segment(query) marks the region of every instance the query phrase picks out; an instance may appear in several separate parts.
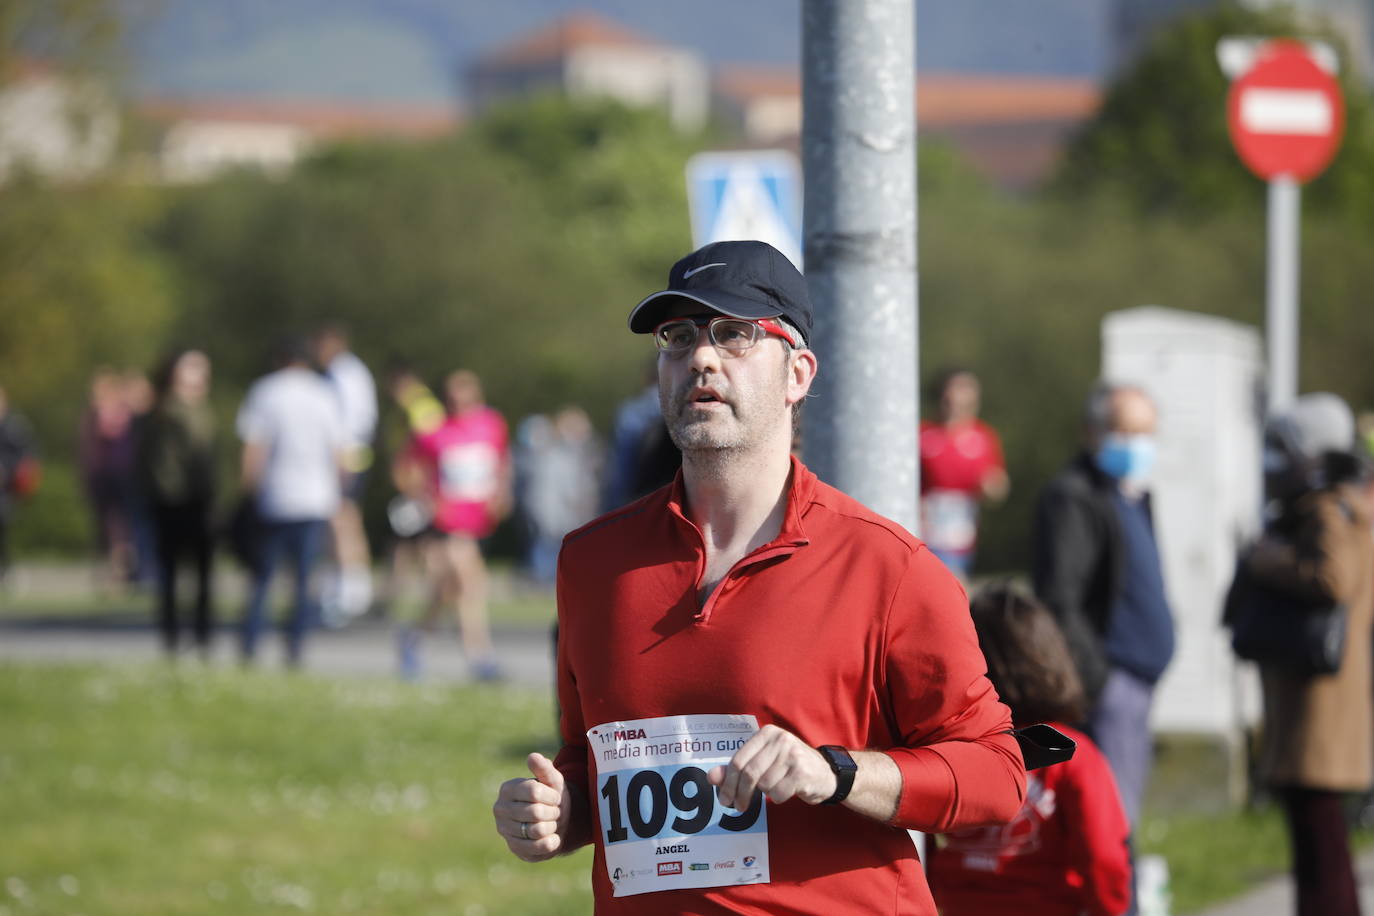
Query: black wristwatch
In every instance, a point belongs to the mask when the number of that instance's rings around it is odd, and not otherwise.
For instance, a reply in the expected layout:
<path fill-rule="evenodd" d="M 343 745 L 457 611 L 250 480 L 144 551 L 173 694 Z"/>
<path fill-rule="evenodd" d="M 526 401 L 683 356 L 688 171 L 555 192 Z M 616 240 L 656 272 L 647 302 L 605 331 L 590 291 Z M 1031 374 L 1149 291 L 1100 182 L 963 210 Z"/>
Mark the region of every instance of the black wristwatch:
<path fill-rule="evenodd" d="M 845 800 L 852 788 L 858 766 L 847 749 L 836 745 L 825 745 L 817 748 L 818 752 L 823 756 L 835 774 L 837 782 L 835 792 L 820 804 L 829 805 L 838 804 Z"/>

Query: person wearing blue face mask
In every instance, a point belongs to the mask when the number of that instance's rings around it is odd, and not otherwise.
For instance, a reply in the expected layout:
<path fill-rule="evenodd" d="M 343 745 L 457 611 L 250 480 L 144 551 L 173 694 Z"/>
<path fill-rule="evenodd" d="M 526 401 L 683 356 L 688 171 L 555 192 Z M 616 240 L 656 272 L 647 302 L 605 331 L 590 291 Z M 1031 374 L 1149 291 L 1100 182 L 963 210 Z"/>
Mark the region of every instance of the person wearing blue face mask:
<path fill-rule="evenodd" d="M 1086 402 L 1083 449 L 1042 491 L 1035 514 L 1033 580 L 1037 596 L 1051 609 L 1064 632 L 1090 703 L 1086 728 L 1111 763 L 1130 824 L 1135 827 L 1153 761 L 1149 719 L 1155 686 L 1174 654 L 1175 634 L 1152 517 L 1149 487 L 1156 456 L 1156 406 L 1143 389 L 1132 385 L 1098 384 Z"/>

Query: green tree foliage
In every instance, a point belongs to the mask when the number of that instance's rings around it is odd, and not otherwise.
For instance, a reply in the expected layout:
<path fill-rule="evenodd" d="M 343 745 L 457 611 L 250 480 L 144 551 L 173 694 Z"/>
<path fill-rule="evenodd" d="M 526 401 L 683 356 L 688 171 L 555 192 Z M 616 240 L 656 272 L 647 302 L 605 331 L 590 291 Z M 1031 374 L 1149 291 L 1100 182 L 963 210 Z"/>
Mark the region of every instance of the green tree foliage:
<path fill-rule="evenodd" d="M 0 368 L 0 378 L 15 405 L 27 411 L 44 442 L 61 451 L 69 448 L 83 400 L 86 380 L 94 366 L 145 366 L 154 357 L 171 314 L 171 289 L 164 259 L 148 238 L 149 224 L 159 213 L 156 195 L 136 189 L 103 186 L 56 188 L 27 180 L 0 187 Z"/>
<path fill-rule="evenodd" d="M 73 471 L 76 433 L 91 372 L 98 366 L 143 367 L 150 364 L 171 316 L 172 293 L 165 260 L 148 239 L 149 222 L 159 215 L 157 196 L 141 190 L 109 186 L 51 187 L 28 179 L 0 187 L 0 380 L 13 407 L 26 415 L 34 427 L 49 466 L 42 488 L 22 514 L 16 549 L 79 549 L 90 541 Z"/>
<path fill-rule="evenodd" d="M 1231 3 L 1188 17 L 1161 31 L 1132 67 L 1111 85 L 1098 116 L 1086 125 L 1072 143 L 1054 183 L 1055 190 L 1073 197 L 1104 193 L 1118 194 L 1140 210 L 1154 213 L 1170 210 L 1202 215 L 1228 209 L 1256 209 L 1264 199 L 1262 183 L 1247 171 L 1232 148 L 1226 125 L 1227 80 L 1216 61 L 1216 42 L 1226 36 L 1284 36 L 1321 39 L 1343 49 L 1340 38 L 1311 19 L 1298 20 L 1289 9 L 1254 10 Z M 1313 182 L 1305 196 L 1309 210 L 1346 215 L 1374 224 L 1374 111 L 1369 92 L 1347 65 L 1341 75 L 1347 116 L 1344 144 L 1329 170 Z"/>
<path fill-rule="evenodd" d="M 117 4 L 108 0 L 0 0 L 0 84 L 6 81 L 22 56 L 40 59 L 70 71 L 78 70 L 108 72 L 117 61 L 127 17 L 146 4 L 139 0 Z"/>
<path fill-rule="evenodd" d="M 395 358 L 410 362 L 432 381 L 461 365 L 478 371 L 498 405 L 514 417 L 578 400 L 604 422 L 618 398 L 637 386 L 645 342 L 617 332 L 631 303 L 663 282 L 667 267 L 689 244 L 682 165 L 693 148 L 658 115 L 606 103 L 573 104 L 538 101 L 496 114 L 457 138 L 420 146 L 343 146 L 321 152 L 282 182 L 243 174 L 188 190 L 172 209 L 162 238 L 183 269 L 186 302 L 176 335 L 190 342 L 216 340 L 224 376 L 239 386 L 263 368 L 272 338 L 337 320 L 351 327 L 359 353 L 377 370 Z"/>
<path fill-rule="evenodd" d="M 1107 313 L 1150 304 L 1231 318 L 1260 330 L 1264 320 L 1264 224 L 1239 211 L 1205 217 L 1165 214 L 1142 219 L 1138 210 L 1113 195 L 1064 202 L 925 193 L 921 199 L 921 364 L 926 378 L 944 364 L 972 367 L 983 379 L 984 417 L 1002 434 L 1012 482 L 1011 499 L 985 515 L 979 550 L 981 570 L 1025 570 L 1028 566 L 1032 513 L 1038 491 L 1079 446 L 1081 409 L 1090 384 L 1100 373 L 1100 323 Z M 1311 216 L 1303 227 L 1301 391 L 1330 390 L 1346 398 L 1357 411 L 1374 406 L 1374 366 L 1366 356 L 1374 345 L 1374 328 L 1367 319 L 1374 282 L 1374 262 L 1365 256 L 1371 235 L 1334 216 Z"/>

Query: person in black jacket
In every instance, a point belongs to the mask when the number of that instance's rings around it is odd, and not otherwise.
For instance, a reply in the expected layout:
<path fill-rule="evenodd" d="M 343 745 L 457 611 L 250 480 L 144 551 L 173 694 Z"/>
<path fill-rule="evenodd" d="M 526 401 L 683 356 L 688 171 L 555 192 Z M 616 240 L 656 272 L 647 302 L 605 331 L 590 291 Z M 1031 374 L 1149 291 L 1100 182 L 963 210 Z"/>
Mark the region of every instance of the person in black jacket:
<path fill-rule="evenodd" d="M 212 527 L 215 500 L 216 422 L 208 401 L 211 378 L 211 361 L 202 350 L 182 349 L 172 352 L 157 369 L 154 380 L 155 404 L 140 426 L 135 460 L 141 489 L 147 499 L 156 534 L 159 582 L 158 622 L 166 655 L 176 657 L 182 632 L 176 597 L 177 570 L 185 558 L 197 576 L 193 620 L 195 644 L 202 658 L 210 657 L 215 622 L 211 596 L 213 540 Z"/>
<path fill-rule="evenodd" d="M 1043 489 L 1036 512 L 1033 577 L 1037 596 L 1053 611 L 1065 635 L 1089 700 L 1087 729 L 1112 764 L 1130 824 L 1136 825 L 1152 759 L 1149 717 L 1155 685 L 1173 656 L 1175 635 L 1153 524 L 1148 486 L 1155 453 L 1156 408 L 1147 394 L 1137 386 L 1098 385 L 1087 402 L 1083 450 Z"/>

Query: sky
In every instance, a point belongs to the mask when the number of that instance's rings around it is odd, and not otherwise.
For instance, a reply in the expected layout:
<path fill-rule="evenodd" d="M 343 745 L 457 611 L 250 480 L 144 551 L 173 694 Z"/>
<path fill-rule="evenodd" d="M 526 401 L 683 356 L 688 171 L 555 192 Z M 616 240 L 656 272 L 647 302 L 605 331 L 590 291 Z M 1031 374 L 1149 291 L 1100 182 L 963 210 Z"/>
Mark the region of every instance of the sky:
<path fill-rule="evenodd" d="M 461 102 L 463 70 L 483 51 L 575 11 L 593 11 L 656 40 L 694 50 L 711 62 L 797 66 L 800 43 L 800 0 L 695 0 L 690 4 L 667 0 L 585 0 L 576 4 L 549 0 L 221 0 L 161 0 L 130 29 L 136 87 L 145 94 L 272 96 L 383 102 Z M 1099 77 L 1109 68 L 1109 0 L 917 0 L 917 57 L 920 70 Z"/>

